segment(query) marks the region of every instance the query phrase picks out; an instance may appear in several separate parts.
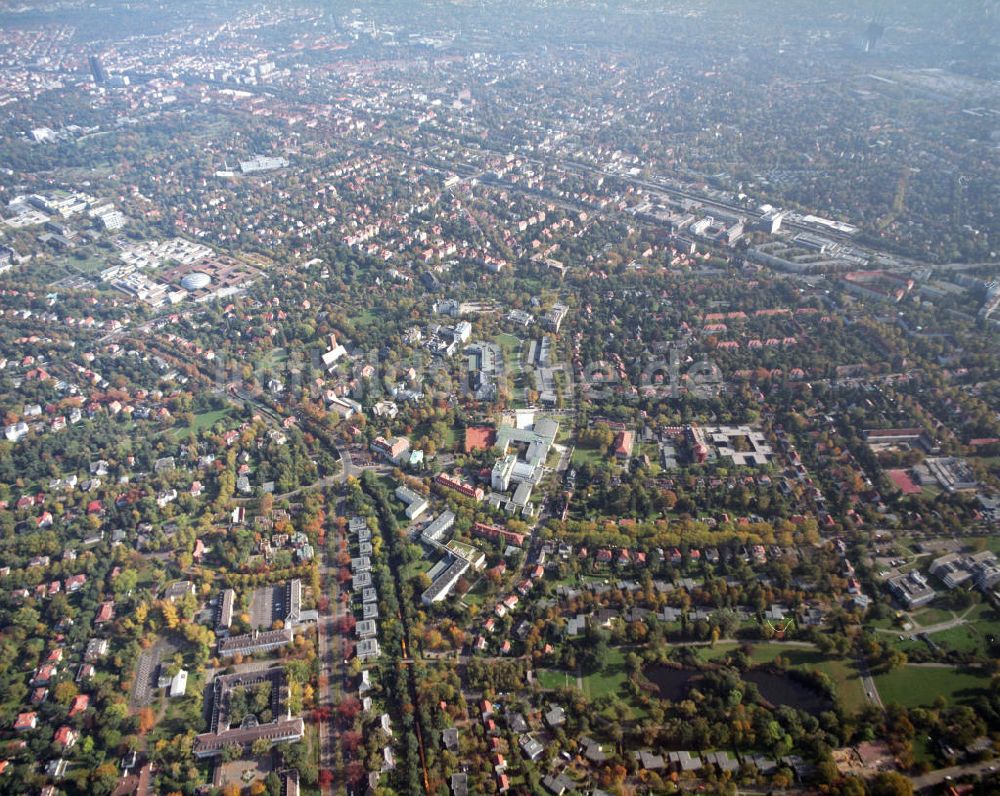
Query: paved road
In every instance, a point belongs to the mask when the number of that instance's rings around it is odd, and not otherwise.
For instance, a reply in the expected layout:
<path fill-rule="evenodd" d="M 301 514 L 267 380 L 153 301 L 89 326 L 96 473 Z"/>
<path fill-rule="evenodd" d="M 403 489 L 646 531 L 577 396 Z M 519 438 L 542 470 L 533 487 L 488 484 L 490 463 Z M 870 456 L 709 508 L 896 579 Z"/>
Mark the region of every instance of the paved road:
<path fill-rule="evenodd" d="M 914 789 L 918 791 L 930 788 L 948 780 L 971 776 L 978 777 L 997 769 L 999 765 L 995 759 L 970 764 L 940 769 L 915 777 L 911 777 Z"/>
<path fill-rule="evenodd" d="M 319 745 L 319 770 L 331 769 L 333 765 L 336 739 L 332 728 L 333 700 L 331 685 L 336 673 L 335 665 L 340 652 L 335 647 L 339 635 L 336 629 L 337 614 L 339 610 L 338 587 L 328 567 L 325 545 L 319 561 L 319 570 L 321 589 L 329 589 L 329 604 L 326 609 L 320 613 L 317 624 L 317 640 L 319 667 L 319 684 L 318 707 L 327 709 L 331 716 L 318 722 Z M 332 785 L 327 785 L 322 788 L 323 796 L 329 796 L 333 793 Z"/>
<path fill-rule="evenodd" d="M 874 680 L 865 662 L 860 657 L 857 662 L 865 694 L 866 700 L 870 703 L 880 708 L 884 709 L 884 705 L 881 698 Z"/>
<path fill-rule="evenodd" d="M 814 643 L 810 641 L 788 640 L 772 639 L 767 641 L 759 640 L 751 640 L 731 638 L 721 638 L 714 642 L 710 641 L 701 641 L 679 642 L 670 645 L 673 647 L 704 647 L 718 645 L 734 644 L 739 645 L 759 646 L 760 644 L 777 645 L 783 645 L 792 648 L 806 648 L 811 649 L 815 647 Z"/>

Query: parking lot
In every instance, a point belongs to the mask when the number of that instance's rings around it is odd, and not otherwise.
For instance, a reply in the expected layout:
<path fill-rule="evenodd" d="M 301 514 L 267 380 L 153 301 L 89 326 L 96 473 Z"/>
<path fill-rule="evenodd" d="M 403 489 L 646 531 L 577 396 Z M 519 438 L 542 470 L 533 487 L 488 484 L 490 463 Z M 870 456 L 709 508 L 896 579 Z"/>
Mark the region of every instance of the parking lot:
<path fill-rule="evenodd" d="M 152 701 L 155 693 L 160 664 L 163 659 L 174 654 L 178 649 L 167 640 L 161 638 L 151 647 L 140 655 L 137 665 L 136 676 L 130 697 L 130 707 L 136 709 L 148 706 Z"/>
<path fill-rule="evenodd" d="M 287 613 L 285 605 L 285 591 L 283 586 L 266 586 L 255 589 L 250 606 L 250 622 L 252 627 L 263 629 L 270 628 L 275 620 L 283 620 Z"/>

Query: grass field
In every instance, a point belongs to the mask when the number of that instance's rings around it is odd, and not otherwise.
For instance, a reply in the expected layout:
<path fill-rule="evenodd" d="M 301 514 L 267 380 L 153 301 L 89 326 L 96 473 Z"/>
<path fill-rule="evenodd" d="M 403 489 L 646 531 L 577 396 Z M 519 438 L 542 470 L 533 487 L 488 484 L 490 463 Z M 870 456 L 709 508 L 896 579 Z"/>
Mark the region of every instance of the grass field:
<path fill-rule="evenodd" d="M 88 275 L 94 275 L 108 267 L 110 260 L 114 257 L 114 253 L 92 248 L 79 251 L 80 257 L 73 255 L 68 256 L 63 259 L 61 264 L 73 271 Z"/>
<path fill-rule="evenodd" d="M 606 666 L 600 671 L 584 675 L 582 679 L 583 693 L 592 700 L 605 696 L 612 696 L 625 703 L 631 711 L 633 718 L 641 718 L 645 713 L 642 707 L 634 703 L 627 687 L 628 679 L 624 663 L 625 654 L 620 648 L 610 648 Z M 567 687 L 575 687 L 577 683 L 577 674 L 553 669 L 536 669 L 536 677 L 543 688 L 553 689 Z"/>
<path fill-rule="evenodd" d="M 512 354 L 517 351 L 521 344 L 520 339 L 513 335 L 505 333 L 497 334 L 493 339 L 493 342 L 500 346 L 503 352 L 505 359 L 509 360 Z"/>
<path fill-rule="evenodd" d="M 433 562 L 427 558 L 423 558 L 407 563 L 400 571 L 401 579 L 408 580 L 430 570 Z"/>
<path fill-rule="evenodd" d="M 200 413 L 194 416 L 191 428 L 197 432 L 211 427 L 218 421 L 226 417 L 232 412 L 230 408 L 223 409 Z"/>
<path fill-rule="evenodd" d="M 884 703 L 912 707 L 932 705 L 939 694 L 952 703 L 969 701 L 989 685 L 990 678 L 986 675 L 953 667 L 927 667 L 908 665 L 888 673 L 875 676 L 876 685 Z"/>
<path fill-rule="evenodd" d="M 605 458 L 603 452 L 597 449 L 580 447 L 574 448 L 571 461 L 574 466 L 579 466 L 586 462 L 590 462 L 593 465 L 601 463 Z"/>
<path fill-rule="evenodd" d="M 879 635 L 879 641 L 890 645 L 894 648 L 908 654 L 914 652 L 927 650 L 928 646 L 921 639 L 904 637 L 901 641 L 897 635 Z"/>
<path fill-rule="evenodd" d="M 866 625 L 871 627 L 885 629 L 893 629 L 899 627 L 899 622 L 895 619 L 897 618 L 889 616 L 891 617 L 877 618 L 866 620 Z"/>
<path fill-rule="evenodd" d="M 963 625 L 933 634 L 929 637 L 936 644 L 945 648 L 962 652 L 985 653 L 985 640 L 974 625 Z"/>
<path fill-rule="evenodd" d="M 230 415 L 232 411 L 231 407 L 218 410 L 214 410 L 197 414 L 193 416 L 192 422 L 187 427 L 176 427 L 163 433 L 172 436 L 175 440 L 190 432 L 198 433 L 213 426 L 218 421 Z"/>
<path fill-rule="evenodd" d="M 262 358 L 257 371 L 269 371 L 275 369 L 286 361 L 288 356 L 285 349 L 279 347 L 271 350 Z"/>
<path fill-rule="evenodd" d="M 592 699 L 608 694 L 622 697 L 624 693 L 624 686 L 627 680 L 624 664 L 624 655 L 620 649 L 612 648 L 609 652 L 607 664 L 601 671 L 586 675 L 583 679 L 584 692 Z"/>
<path fill-rule="evenodd" d="M 922 627 L 933 625 L 949 621 L 955 617 L 952 611 L 933 607 L 929 607 L 910 614 L 914 621 Z"/>
<path fill-rule="evenodd" d="M 1000 613 L 987 604 L 980 604 L 967 611 L 952 612 L 934 608 L 918 613 L 915 617 L 919 623 L 910 632 L 915 632 L 924 627 L 948 620 L 955 617 L 967 620 L 965 624 L 929 634 L 930 639 L 943 650 L 971 653 L 982 658 L 994 657 L 995 639 L 1000 639 Z M 925 651 L 927 647 L 923 640 L 906 638 L 900 640 L 894 629 L 892 634 L 880 634 L 880 640 L 904 652 Z M 872 622 L 872 626 L 882 626 L 881 622 Z"/>
<path fill-rule="evenodd" d="M 536 679 L 543 688 L 548 689 L 556 689 L 566 687 L 574 687 L 576 684 L 576 678 L 575 674 L 559 670 L 549 669 L 540 669 L 535 672 Z"/>

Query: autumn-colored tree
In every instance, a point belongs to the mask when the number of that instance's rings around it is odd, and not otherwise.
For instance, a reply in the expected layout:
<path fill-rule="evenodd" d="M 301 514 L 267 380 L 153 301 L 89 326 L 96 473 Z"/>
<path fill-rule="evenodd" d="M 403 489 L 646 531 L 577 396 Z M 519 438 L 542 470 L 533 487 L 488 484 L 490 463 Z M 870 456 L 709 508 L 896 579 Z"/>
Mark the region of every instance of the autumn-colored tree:
<path fill-rule="evenodd" d="M 351 730 L 344 733 L 341 737 L 341 743 L 344 750 L 353 756 L 354 754 L 360 746 L 363 740 L 361 733 L 355 730 Z"/>
<path fill-rule="evenodd" d="M 160 610 L 164 623 L 167 628 L 173 629 L 177 627 L 179 621 L 177 608 L 174 603 L 167 601 L 161 601 L 160 606 Z"/>
<path fill-rule="evenodd" d="M 54 695 L 56 702 L 62 705 L 67 705 L 78 695 L 78 689 L 72 680 L 66 680 L 57 684 L 54 689 Z"/>
<path fill-rule="evenodd" d="M 155 726 L 156 718 L 154 711 L 149 707 L 144 707 L 139 712 L 138 717 L 140 734 L 146 734 Z"/>
<path fill-rule="evenodd" d="M 345 723 L 352 723 L 355 718 L 361 710 L 361 705 L 358 699 L 352 696 L 346 696 L 340 703 L 337 708 L 338 713 Z"/>

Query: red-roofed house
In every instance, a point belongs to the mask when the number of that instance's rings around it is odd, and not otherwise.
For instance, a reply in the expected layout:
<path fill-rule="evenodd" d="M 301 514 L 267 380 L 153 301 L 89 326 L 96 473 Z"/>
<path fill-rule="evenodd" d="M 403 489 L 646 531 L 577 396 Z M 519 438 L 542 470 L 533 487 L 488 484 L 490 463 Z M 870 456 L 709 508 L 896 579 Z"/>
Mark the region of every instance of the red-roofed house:
<path fill-rule="evenodd" d="M 14 730 L 20 732 L 31 730 L 35 728 L 37 724 L 37 714 L 34 712 L 26 712 L 18 715 L 18 716 L 13 726 Z"/>
<path fill-rule="evenodd" d="M 65 749 L 73 748 L 78 739 L 78 735 L 70 726 L 62 725 L 56 732 L 54 736 L 54 742 L 60 745 Z"/>
<path fill-rule="evenodd" d="M 87 710 L 89 706 L 89 695 L 83 694 L 75 696 L 74 698 L 69 711 L 68 716 L 71 717 L 75 716 Z"/>
<path fill-rule="evenodd" d="M 95 620 L 95 624 L 101 624 L 111 621 L 114 617 L 114 601 L 108 601 L 102 602 L 99 608 Z"/>
<path fill-rule="evenodd" d="M 629 458 L 632 454 L 634 443 L 634 435 L 632 431 L 628 430 L 623 430 L 618 433 L 614 439 L 613 448 L 614 455 L 619 458 Z"/>
<path fill-rule="evenodd" d="M 58 671 L 57 666 L 50 664 L 44 664 L 37 669 L 31 682 L 34 685 L 46 685 L 54 678 Z"/>

